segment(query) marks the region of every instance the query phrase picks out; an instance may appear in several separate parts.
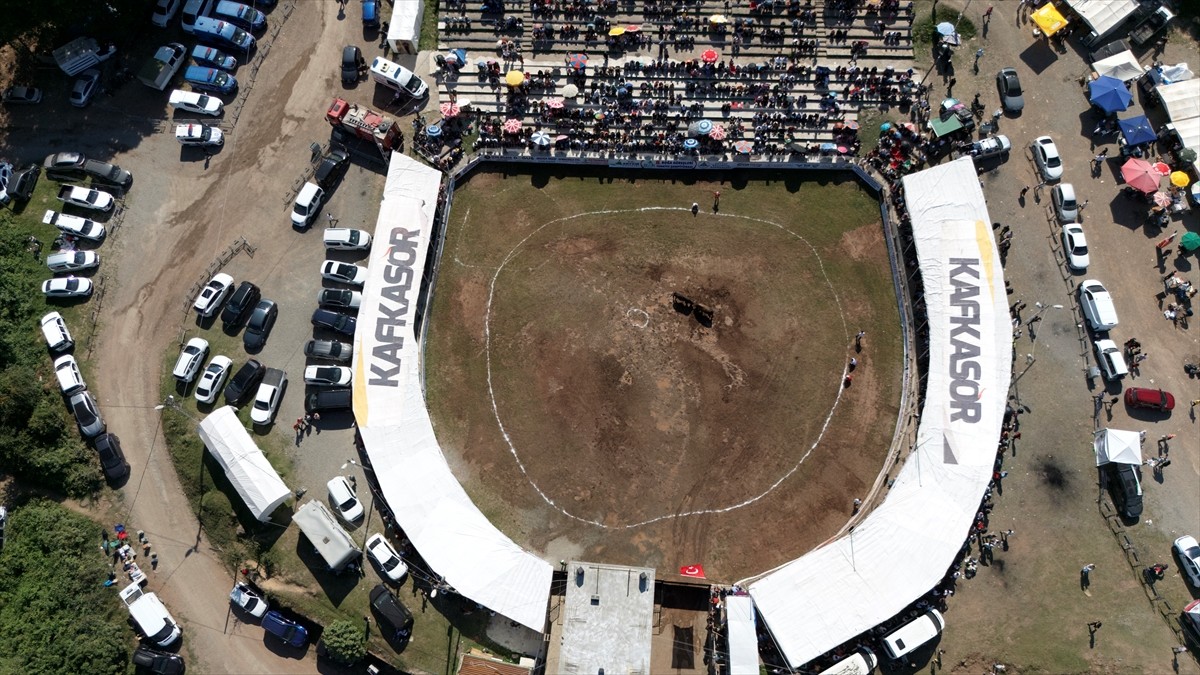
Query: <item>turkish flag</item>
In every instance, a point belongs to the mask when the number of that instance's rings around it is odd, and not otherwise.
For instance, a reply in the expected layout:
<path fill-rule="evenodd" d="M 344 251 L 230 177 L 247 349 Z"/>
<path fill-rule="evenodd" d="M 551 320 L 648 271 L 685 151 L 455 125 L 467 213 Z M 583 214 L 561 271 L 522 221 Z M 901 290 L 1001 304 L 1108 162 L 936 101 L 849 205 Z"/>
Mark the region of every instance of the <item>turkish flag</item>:
<path fill-rule="evenodd" d="M 695 565 L 680 566 L 679 571 L 680 575 L 687 577 L 701 578 L 701 579 L 705 578 L 703 566 L 699 564 L 693 564 Z"/>

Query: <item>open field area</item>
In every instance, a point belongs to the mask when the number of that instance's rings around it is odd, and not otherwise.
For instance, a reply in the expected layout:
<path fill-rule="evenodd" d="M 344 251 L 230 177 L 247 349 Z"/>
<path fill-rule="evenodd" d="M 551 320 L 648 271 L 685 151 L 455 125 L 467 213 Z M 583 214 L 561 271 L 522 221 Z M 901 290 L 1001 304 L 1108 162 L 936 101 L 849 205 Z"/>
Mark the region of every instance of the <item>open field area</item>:
<path fill-rule="evenodd" d="M 733 580 L 787 561 L 836 532 L 880 470 L 895 424 L 901 353 L 894 295 L 875 202 L 854 183 L 824 184 L 818 180 L 695 182 L 483 172 L 459 189 L 450 218 L 427 343 L 427 381 L 438 438 L 477 503 L 510 535 L 552 559 L 580 556 L 664 568 L 702 561 L 712 577 Z M 869 336 L 851 387 L 842 389 L 842 375 L 860 328 Z M 676 292 L 714 311 L 711 327 L 673 306 Z"/>

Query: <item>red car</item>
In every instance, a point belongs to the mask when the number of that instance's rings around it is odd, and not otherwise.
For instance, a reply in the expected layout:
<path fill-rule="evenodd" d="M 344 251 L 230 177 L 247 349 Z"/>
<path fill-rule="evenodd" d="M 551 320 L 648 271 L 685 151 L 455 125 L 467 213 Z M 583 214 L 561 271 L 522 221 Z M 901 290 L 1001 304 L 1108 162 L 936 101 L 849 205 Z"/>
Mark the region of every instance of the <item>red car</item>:
<path fill-rule="evenodd" d="M 1124 396 L 1125 403 L 1128 407 L 1153 409 L 1163 411 L 1171 411 L 1175 406 L 1175 400 L 1172 394 L 1163 390 L 1133 387 L 1126 390 Z"/>

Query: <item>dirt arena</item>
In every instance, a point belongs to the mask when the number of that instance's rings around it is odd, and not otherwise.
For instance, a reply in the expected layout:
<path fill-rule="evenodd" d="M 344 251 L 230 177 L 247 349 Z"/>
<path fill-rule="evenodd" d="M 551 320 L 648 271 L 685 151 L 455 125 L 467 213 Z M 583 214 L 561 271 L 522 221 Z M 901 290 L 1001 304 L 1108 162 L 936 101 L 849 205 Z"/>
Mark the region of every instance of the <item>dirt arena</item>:
<path fill-rule="evenodd" d="M 455 472 L 484 512 L 514 539 L 553 560 L 574 557 L 653 566 L 668 574 L 682 564 L 703 563 L 710 577 L 731 581 L 790 560 L 835 533 L 880 471 L 895 424 L 901 356 L 896 306 L 875 203 L 853 183 L 779 182 L 687 183 L 479 172 L 458 190 L 448 226 L 426 348 L 429 399 L 438 436 Z M 850 387 L 841 386 L 849 357 L 860 360 Z M 855 355 L 852 340 L 859 329 L 867 330 L 866 350 Z M 700 305 L 700 315 L 677 302 L 676 293 Z"/>

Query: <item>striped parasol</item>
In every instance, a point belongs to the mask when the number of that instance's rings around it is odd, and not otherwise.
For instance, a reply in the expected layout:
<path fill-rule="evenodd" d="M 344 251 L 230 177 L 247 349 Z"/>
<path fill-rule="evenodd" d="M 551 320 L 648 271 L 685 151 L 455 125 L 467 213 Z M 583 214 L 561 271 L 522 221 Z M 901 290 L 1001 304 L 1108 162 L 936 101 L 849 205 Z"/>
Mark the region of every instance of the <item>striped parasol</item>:
<path fill-rule="evenodd" d="M 734 147 L 735 151 L 741 154 L 749 154 L 753 149 L 753 142 L 744 140 L 734 143 Z"/>
<path fill-rule="evenodd" d="M 709 134 L 709 137 L 715 140 L 722 140 L 726 138 L 727 132 L 726 128 L 722 125 L 714 125 L 712 129 Z"/>
<path fill-rule="evenodd" d="M 451 118 L 458 116 L 460 113 L 460 108 L 455 102 L 444 102 L 439 105 L 439 110 L 444 117 Z"/>
<path fill-rule="evenodd" d="M 502 127 L 503 131 L 507 133 L 519 133 L 522 127 L 520 119 L 514 118 L 510 118 L 505 121 Z"/>

